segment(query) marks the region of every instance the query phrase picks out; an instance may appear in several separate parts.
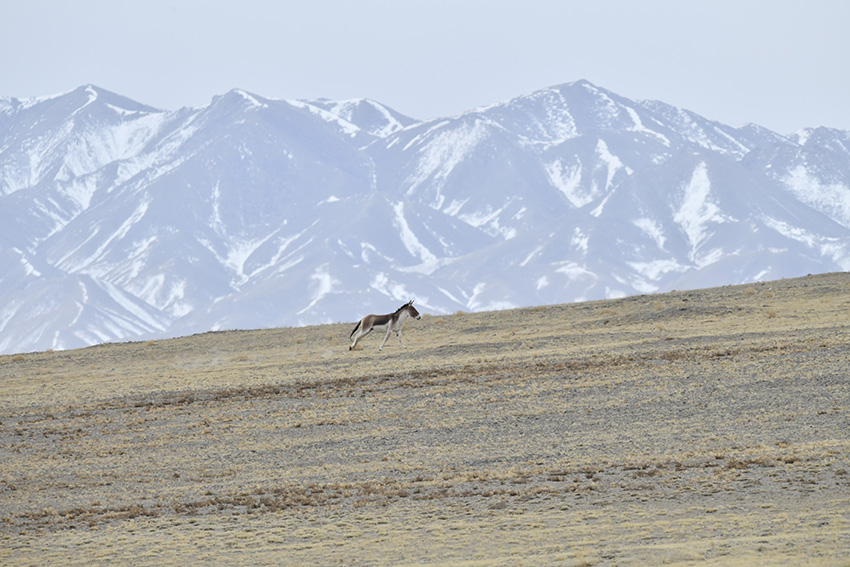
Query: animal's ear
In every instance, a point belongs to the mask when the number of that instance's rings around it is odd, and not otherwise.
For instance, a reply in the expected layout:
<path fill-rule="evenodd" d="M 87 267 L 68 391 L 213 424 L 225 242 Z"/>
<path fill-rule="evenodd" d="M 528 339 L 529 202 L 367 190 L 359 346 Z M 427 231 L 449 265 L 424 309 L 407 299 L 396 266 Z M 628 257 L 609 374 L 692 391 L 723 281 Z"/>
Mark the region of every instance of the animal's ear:
<path fill-rule="evenodd" d="M 409 302 L 409 305 L 413 306 L 412 305 L 414 301 L 412 298 Z"/>

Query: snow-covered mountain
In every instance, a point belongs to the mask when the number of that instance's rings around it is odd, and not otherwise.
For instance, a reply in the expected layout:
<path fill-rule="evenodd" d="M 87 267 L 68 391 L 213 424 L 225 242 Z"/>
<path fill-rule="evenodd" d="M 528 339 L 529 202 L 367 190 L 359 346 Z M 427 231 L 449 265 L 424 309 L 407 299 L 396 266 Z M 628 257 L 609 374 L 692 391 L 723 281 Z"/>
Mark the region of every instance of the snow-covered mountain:
<path fill-rule="evenodd" d="M 630 100 L 581 80 L 447 118 L 419 122 L 371 100 L 333 101 L 270 100 L 238 89 L 214 98 L 207 107 L 161 111 L 90 85 L 58 96 L 24 100 L 0 98 L 0 353 L 69 348 L 101 342 L 172 336 L 212 330 L 354 321 L 367 312 L 389 312 L 413 297 L 423 312 L 437 314 L 564 302 L 736 283 L 850 269 L 850 132 L 816 127 L 786 137 L 754 125 L 733 128 L 660 102 Z"/>

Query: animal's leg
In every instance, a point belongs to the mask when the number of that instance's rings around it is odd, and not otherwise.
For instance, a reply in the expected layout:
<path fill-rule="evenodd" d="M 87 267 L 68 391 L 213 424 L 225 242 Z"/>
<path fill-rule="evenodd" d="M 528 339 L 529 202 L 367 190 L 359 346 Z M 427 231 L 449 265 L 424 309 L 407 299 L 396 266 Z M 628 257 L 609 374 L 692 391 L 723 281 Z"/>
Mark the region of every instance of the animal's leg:
<path fill-rule="evenodd" d="M 373 329 L 371 328 L 365 332 L 361 330 L 356 336 L 355 335 L 354 341 L 350 347 L 349 346 L 349 350 L 353 350 L 356 346 L 360 339 L 369 334 Z"/>
<path fill-rule="evenodd" d="M 387 332 L 378 350 L 381 351 L 392 331 L 392 330 L 390 326 L 388 326 Z"/>
<path fill-rule="evenodd" d="M 402 341 L 402 332 L 400 328 L 399 331 L 397 333 L 398 341 L 402 348 L 406 348 Z"/>

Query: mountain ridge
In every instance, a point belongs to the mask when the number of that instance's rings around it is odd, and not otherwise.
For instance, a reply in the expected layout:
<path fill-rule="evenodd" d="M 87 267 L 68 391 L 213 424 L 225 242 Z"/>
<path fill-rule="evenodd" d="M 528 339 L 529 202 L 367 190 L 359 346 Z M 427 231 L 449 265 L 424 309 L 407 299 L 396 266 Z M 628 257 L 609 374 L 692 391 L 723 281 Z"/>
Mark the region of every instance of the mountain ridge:
<path fill-rule="evenodd" d="M 26 100 L 0 98 L 0 288 L 0 352 L 70 348 L 100 342 L 187 334 L 218 329 L 281 326 L 355 320 L 367 312 L 383 312 L 410 298 L 432 313 L 517 307 L 739 283 L 850 269 L 850 132 L 820 126 L 784 136 L 757 125 L 734 128 L 658 101 L 632 101 L 583 80 L 543 89 L 451 117 L 418 121 L 368 98 L 345 101 L 269 99 L 237 88 L 213 98 L 208 106 L 165 112 L 88 84 L 58 96 Z"/>

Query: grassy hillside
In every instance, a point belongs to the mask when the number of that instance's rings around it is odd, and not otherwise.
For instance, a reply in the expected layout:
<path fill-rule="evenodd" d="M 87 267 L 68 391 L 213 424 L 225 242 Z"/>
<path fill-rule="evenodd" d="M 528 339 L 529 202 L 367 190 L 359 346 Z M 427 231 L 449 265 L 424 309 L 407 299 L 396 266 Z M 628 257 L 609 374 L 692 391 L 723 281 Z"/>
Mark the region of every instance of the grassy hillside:
<path fill-rule="evenodd" d="M 381 353 L 374 333 L 349 353 L 347 338 L 355 322 L 296 329 L 217 332 L 176 339 L 0 357 L 0 565 L 230 563 L 312 565 L 429 565 L 798 564 L 849 564 L 850 550 L 850 274 L 830 274 L 776 282 L 518 310 L 424 318 L 405 324 L 405 350 L 392 338 Z"/>

